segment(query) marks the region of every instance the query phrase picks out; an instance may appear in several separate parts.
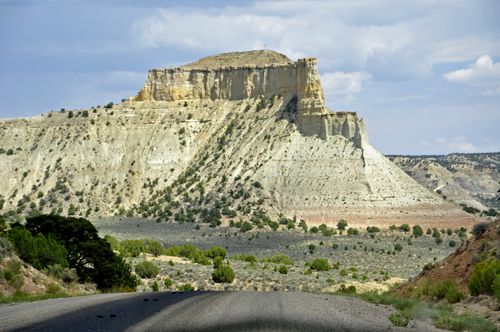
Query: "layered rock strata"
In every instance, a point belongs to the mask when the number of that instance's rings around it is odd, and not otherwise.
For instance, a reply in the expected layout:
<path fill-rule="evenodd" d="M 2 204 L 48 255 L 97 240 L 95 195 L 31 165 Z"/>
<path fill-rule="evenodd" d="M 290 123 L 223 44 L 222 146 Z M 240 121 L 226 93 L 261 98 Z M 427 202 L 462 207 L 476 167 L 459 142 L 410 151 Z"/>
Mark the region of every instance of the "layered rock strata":
<path fill-rule="evenodd" d="M 293 62 L 282 55 L 260 51 L 237 54 L 221 55 L 183 66 L 151 70 L 146 83 L 139 95 L 109 110 L 93 109 L 74 111 L 74 117 L 69 117 L 67 112 L 54 112 L 31 118 L 0 120 L 0 148 L 13 151 L 0 157 L 1 192 L 5 201 L 4 210 L 24 208 L 39 209 L 44 212 L 59 211 L 92 216 L 121 213 L 143 214 L 145 205 L 156 212 L 146 215 L 156 219 L 168 205 L 173 213 L 190 209 L 211 208 L 216 200 L 229 201 L 240 217 L 246 219 L 264 209 L 273 219 L 279 214 L 306 220 L 310 224 L 336 225 L 340 219 L 346 219 L 351 226 L 387 225 L 407 223 L 439 228 L 473 224 L 476 220 L 457 206 L 419 184 L 383 156 L 370 145 L 364 121 L 353 112 L 332 112 L 326 108 L 315 59 L 309 58 Z M 168 203 L 167 197 L 180 205 Z"/>

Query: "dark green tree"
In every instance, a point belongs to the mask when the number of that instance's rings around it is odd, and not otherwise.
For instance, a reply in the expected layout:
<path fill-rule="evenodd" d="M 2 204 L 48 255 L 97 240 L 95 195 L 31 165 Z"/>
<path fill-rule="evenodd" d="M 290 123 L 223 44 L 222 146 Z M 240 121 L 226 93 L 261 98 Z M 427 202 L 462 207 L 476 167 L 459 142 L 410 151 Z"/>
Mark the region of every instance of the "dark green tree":
<path fill-rule="evenodd" d="M 113 287 L 128 287 L 134 290 L 139 282 L 135 276 L 131 274 L 131 266 L 124 261 L 123 257 L 117 255 L 113 252 L 109 243 L 104 239 L 99 237 L 97 229 L 87 220 L 83 218 L 64 217 L 57 215 L 40 215 L 35 217 L 27 218 L 25 227 L 31 234 L 36 236 L 40 233 L 46 236 L 50 234 L 51 237 L 60 244 L 64 246 L 68 253 L 67 260 L 70 267 L 75 269 L 81 281 L 91 280 L 97 284 L 98 288 L 103 289 L 109 289 Z"/>

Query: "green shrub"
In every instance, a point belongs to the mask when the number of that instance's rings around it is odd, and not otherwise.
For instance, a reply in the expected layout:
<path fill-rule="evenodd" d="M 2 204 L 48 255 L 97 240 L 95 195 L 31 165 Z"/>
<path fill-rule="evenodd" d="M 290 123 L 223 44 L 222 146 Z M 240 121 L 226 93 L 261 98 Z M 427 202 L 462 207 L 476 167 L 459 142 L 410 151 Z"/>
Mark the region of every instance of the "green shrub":
<path fill-rule="evenodd" d="M 335 282 L 335 280 L 330 278 L 327 278 L 326 282 L 332 284 L 336 283 Z"/>
<path fill-rule="evenodd" d="M 281 265 L 279 268 L 279 273 L 282 274 L 286 274 L 288 273 L 288 269 L 286 265 Z"/>
<path fill-rule="evenodd" d="M 179 291 L 194 291 L 194 287 L 191 284 L 187 283 L 178 287 Z"/>
<path fill-rule="evenodd" d="M 399 228 L 403 231 L 405 232 L 409 232 L 410 230 L 410 226 L 407 224 L 402 224 Z"/>
<path fill-rule="evenodd" d="M 159 271 L 158 267 L 153 264 L 152 262 L 148 261 L 144 261 L 137 264 L 136 264 L 135 268 L 135 272 L 142 278 L 151 278 L 156 277 L 159 272 Z"/>
<path fill-rule="evenodd" d="M 430 235 L 431 233 L 432 235 L 432 231 L 429 227 L 426 232 L 426 234 Z"/>
<path fill-rule="evenodd" d="M 318 258 L 314 260 L 311 265 L 311 269 L 314 269 L 318 271 L 328 271 L 330 268 L 328 261 L 326 259 Z"/>
<path fill-rule="evenodd" d="M 350 267 L 349 270 L 353 272 L 358 272 L 357 268 L 354 267 Z"/>
<path fill-rule="evenodd" d="M 358 279 L 358 275 L 355 273 L 353 273 L 352 278 L 357 280 Z"/>
<path fill-rule="evenodd" d="M 167 287 L 171 287 L 173 283 L 172 279 L 168 278 L 165 278 L 164 283 L 166 288 Z"/>
<path fill-rule="evenodd" d="M 54 264 L 47 267 L 46 272 L 46 274 L 62 280 L 66 283 L 70 283 L 78 281 L 78 277 L 75 270 L 73 269 L 65 268 L 58 264 Z"/>
<path fill-rule="evenodd" d="M 493 290 L 492 286 L 494 283 L 496 275 L 500 275 L 500 262 L 495 261 L 488 263 L 478 263 L 474 264 L 474 268 L 472 276 L 470 277 L 468 287 L 471 295 L 476 296 L 482 294 L 494 294 L 497 290 Z"/>
<path fill-rule="evenodd" d="M 307 269 L 304 273 L 304 275 L 311 275 L 312 273 L 312 271 L 310 267 L 309 266 L 308 271 Z"/>
<path fill-rule="evenodd" d="M 357 235 L 359 234 L 359 230 L 353 228 L 349 228 L 347 233 L 349 234 L 347 235 Z"/>
<path fill-rule="evenodd" d="M 217 283 L 232 283 L 234 279 L 235 275 L 235 274 L 232 268 L 228 266 L 223 265 L 213 271 L 212 276 L 213 281 Z"/>
<path fill-rule="evenodd" d="M 380 228 L 374 226 L 372 227 L 368 226 L 367 228 L 367 232 L 372 233 L 380 232 Z"/>
<path fill-rule="evenodd" d="M 214 259 L 217 257 L 221 257 L 223 261 L 225 259 L 227 254 L 225 249 L 224 249 L 221 247 L 216 247 L 212 246 L 208 251 L 208 257 Z"/>
<path fill-rule="evenodd" d="M 157 281 L 155 280 L 152 287 L 153 292 L 158 292 L 159 290 L 159 286 Z"/>
<path fill-rule="evenodd" d="M 14 274 L 15 273 L 11 270 L 7 269 L 3 271 L 3 274 L 6 280 L 9 281 L 13 278 Z"/>
<path fill-rule="evenodd" d="M 54 283 L 51 283 L 47 285 L 47 293 L 52 294 L 57 294 L 61 292 L 61 286 Z"/>
<path fill-rule="evenodd" d="M 347 221 L 342 219 L 338 222 L 337 226 L 339 230 L 345 230 L 348 225 Z"/>
<path fill-rule="evenodd" d="M 174 262 L 171 260 L 169 260 L 169 264 L 170 266 L 174 266 Z"/>
<path fill-rule="evenodd" d="M 423 230 L 420 225 L 416 225 L 414 226 L 413 227 L 413 234 L 415 238 L 417 238 L 421 236 L 423 236 Z"/>
<path fill-rule="evenodd" d="M 352 285 L 346 288 L 345 284 L 341 284 L 339 290 L 339 292 L 344 293 L 356 294 L 357 291 L 355 286 Z"/>
<path fill-rule="evenodd" d="M 340 275 L 343 276 L 348 276 L 348 272 L 344 269 L 343 268 L 340 272 Z"/>
<path fill-rule="evenodd" d="M 213 267 L 214 265 L 214 269 L 216 269 L 222 266 L 223 266 L 223 260 L 220 256 L 216 256 L 214 260 Z"/>
<path fill-rule="evenodd" d="M 441 237 L 437 237 L 435 240 L 437 244 L 441 244 L 443 241 Z"/>
<path fill-rule="evenodd" d="M 401 245 L 402 244 L 397 243 L 396 245 L 395 243 L 394 249 L 399 252 L 401 252 L 403 248 Z"/>
<path fill-rule="evenodd" d="M 335 243 L 336 244 L 333 244 L 332 248 L 334 249 L 338 249 L 339 245 Z"/>
<path fill-rule="evenodd" d="M 449 246 L 451 247 L 455 247 L 456 246 L 456 242 L 454 240 L 450 240 L 452 241 L 449 241 Z"/>
<path fill-rule="evenodd" d="M 310 229 L 310 233 L 313 234 L 317 234 L 319 231 L 318 227 L 314 226 Z"/>

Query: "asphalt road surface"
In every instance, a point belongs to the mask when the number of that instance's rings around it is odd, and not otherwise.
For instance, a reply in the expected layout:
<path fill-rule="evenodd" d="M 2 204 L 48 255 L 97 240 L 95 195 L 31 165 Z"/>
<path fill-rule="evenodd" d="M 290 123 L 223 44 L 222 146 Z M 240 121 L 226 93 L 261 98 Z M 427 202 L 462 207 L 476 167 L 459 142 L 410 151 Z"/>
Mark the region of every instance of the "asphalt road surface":
<path fill-rule="evenodd" d="M 440 331 L 424 321 L 410 322 L 410 328 L 395 327 L 387 317 L 397 310 L 368 303 L 356 298 L 328 295 L 297 292 L 210 292 L 195 292 L 175 292 L 105 294 L 41 301 L 0 307 L 0 331 L 177 331 Z"/>

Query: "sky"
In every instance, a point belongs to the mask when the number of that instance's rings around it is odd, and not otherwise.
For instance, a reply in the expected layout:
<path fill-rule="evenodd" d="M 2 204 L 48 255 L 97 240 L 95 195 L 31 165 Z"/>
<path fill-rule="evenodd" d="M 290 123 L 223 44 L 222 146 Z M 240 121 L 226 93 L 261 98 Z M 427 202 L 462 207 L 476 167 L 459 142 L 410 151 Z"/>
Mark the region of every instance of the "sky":
<path fill-rule="evenodd" d="M 105 1 L 63 0 L 0 0 L 0 118 L 28 117 L 62 109 L 81 109 L 113 102 L 136 95 L 146 80 L 149 69 L 187 64 L 206 56 L 227 52 L 255 50 L 267 48 L 284 54 L 294 61 L 306 57 L 316 57 L 328 108 L 334 111 L 358 111 L 358 116 L 365 119 L 370 143 L 383 154 L 422 155 L 500 151 L 500 14 L 500 0 L 427 0 L 413 1 L 385 0 L 297 1 L 231 1 L 217 0 L 177 1 L 140 1 L 118 0 Z"/>

